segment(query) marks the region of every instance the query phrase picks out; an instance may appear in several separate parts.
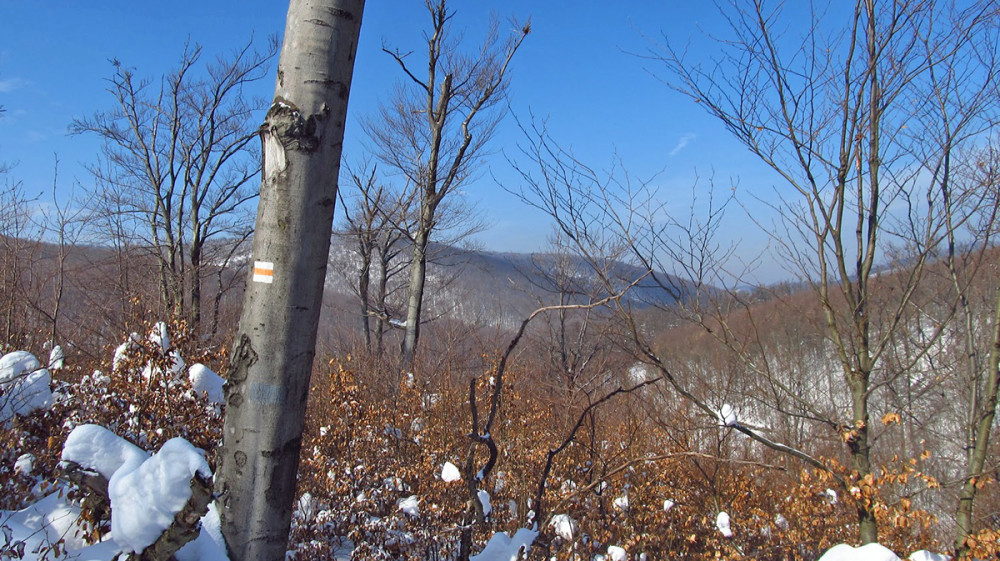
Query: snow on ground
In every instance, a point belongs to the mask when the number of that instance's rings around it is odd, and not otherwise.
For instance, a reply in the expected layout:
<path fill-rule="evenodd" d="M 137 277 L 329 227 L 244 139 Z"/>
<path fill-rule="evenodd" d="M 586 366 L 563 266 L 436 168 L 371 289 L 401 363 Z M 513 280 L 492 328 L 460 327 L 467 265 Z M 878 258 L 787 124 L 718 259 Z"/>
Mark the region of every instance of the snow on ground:
<path fill-rule="evenodd" d="M 180 437 L 170 440 L 152 455 L 101 426 L 79 425 L 68 435 L 61 458 L 95 471 L 108 478 L 112 512 L 112 533 L 102 542 L 88 546 L 83 538 L 89 528 L 79 525 L 80 507 L 67 499 L 65 485 L 42 497 L 29 507 L 19 511 L 0 511 L 0 521 L 14 541 L 24 541 L 24 561 L 72 559 L 82 561 L 113 561 L 123 552 L 142 550 L 158 538 L 190 498 L 190 480 L 196 474 L 210 479 L 211 472 L 202 452 Z M 16 351 L 0 357 L 0 422 L 53 405 L 49 373 L 31 353 Z M 178 561 L 228 561 L 216 507 L 212 503 L 203 519 L 200 535 L 175 554 Z M 471 557 L 472 561 L 516 561 L 539 535 L 535 530 L 521 528 L 512 536 L 502 532 L 495 533 L 480 553 Z M 857 548 L 842 543 L 828 550 L 818 561 L 901 561 L 895 553 L 876 543 Z M 205 392 L 211 401 L 221 403 L 223 379 L 203 365 L 195 364 L 187 371 L 194 391 Z M 158 324 L 149 338 L 174 360 L 171 371 L 178 374 L 184 363 L 170 348 L 166 325 Z M 566 514 L 553 515 L 549 525 L 560 538 L 571 541 L 579 534 L 576 522 Z M 419 497 L 414 495 L 399 500 L 397 508 L 412 517 L 419 517 Z M 15 463 L 15 471 L 30 476 L 35 459 L 31 454 L 22 454 Z M 454 464 L 447 462 L 442 466 L 441 479 L 446 482 L 460 481 L 462 475 Z M 949 557 L 920 550 L 911 554 L 909 561 L 946 561 Z M 727 403 L 719 413 L 720 424 L 730 426 L 738 423 L 735 410 Z M 726 537 L 733 536 L 728 512 L 719 512 L 715 526 Z M 612 544 L 604 557 L 610 561 L 623 561 L 628 558 L 625 549 Z M 135 335 L 115 351 L 115 364 L 134 346 L 139 337 Z M 55 346 L 49 358 L 50 365 L 55 368 L 63 359 Z M 487 516 L 491 509 L 489 493 L 478 491 Z M 614 500 L 615 507 L 626 511 L 629 499 L 623 494 Z M 828 489 L 824 494 L 828 501 L 837 503 L 836 492 Z M 669 498 L 662 503 L 666 512 L 676 505 Z M 775 518 L 778 527 L 787 527 L 787 521 L 779 515 Z M 52 546 L 63 539 L 64 547 L 57 553 Z M 343 551 L 339 557 L 348 558 L 351 552 Z M 95 371 L 95 380 L 106 377 Z M 401 481 L 393 487 L 402 492 Z"/>
<path fill-rule="evenodd" d="M 900 561 L 899 557 L 889 549 L 877 543 L 873 543 L 856 548 L 846 544 L 840 544 L 833 547 L 820 557 L 819 561 Z"/>
<path fill-rule="evenodd" d="M 525 528 L 520 528 L 512 537 L 503 532 L 499 532 L 493 535 L 480 554 L 470 556 L 470 561 L 517 561 L 520 557 L 519 552 L 523 547 L 526 551 L 538 536 L 538 532 Z"/>
<path fill-rule="evenodd" d="M 716 526 L 719 531 L 724 537 L 729 538 L 733 537 L 733 533 L 731 527 L 731 522 L 729 514 L 723 510 L 717 515 Z"/>
<path fill-rule="evenodd" d="M 71 433 L 62 458 L 112 476 L 112 534 L 103 542 L 87 547 L 77 523 L 81 509 L 66 499 L 65 490 L 50 494 L 24 510 L 12 512 L 0 511 L 0 521 L 11 529 L 14 540 L 25 540 L 25 561 L 72 559 L 82 561 L 113 561 L 122 551 L 138 551 L 155 540 L 190 496 L 189 480 L 196 473 L 209 477 L 210 472 L 201 452 L 182 439 L 170 439 L 156 454 L 150 455 L 104 428 L 94 425 L 81 425 Z M 227 561 L 218 513 L 213 503 L 203 518 L 201 534 L 176 554 L 178 561 Z M 512 537 L 502 532 L 495 534 L 480 553 L 471 557 L 471 561 L 517 561 L 520 550 L 529 548 L 538 535 L 538 531 L 522 528 Z M 841 544 L 830 549 L 819 561 L 902 561 L 893 552 L 876 543 L 857 548 Z M 566 514 L 552 516 L 550 526 L 556 535 L 566 540 L 574 539 L 577 533 L 576 522 Z M 399 501 L 398 508 L 410 516 L 419 516 L 419 498 L 413 495 Z M 947 561 L 947 556 L 921 551 L 910 554 L 909 561 Z M 628 560 L 626 550 L 612 544 L 604 557 L 607 561 Z M 728 513 L 720 512 L 716 522 L 721 533 L 731 532 Z M 48 547 L 61 539 L 65 540 L 65 554 L 55 556 Z M 350 551 L 342 551 L 342 559 L 348 559 Z"/>
<path fill-rule="evenodd" d="M 401 499 L 397 503 L 397 508 L 406 514 L 413 517 L 419 517 L 419 498 L 415 495 L 411 495 L 411 496 Z"/>
<path fill-rule="evenodd" d="M 461 479 L 461 474 L 457 466 L 450 462 L 445 462 L 441 471 L 441 479 L 445 482 L 453 482 Z"/>
<path fill-rule="evenodd" d="M 87 547 L 82 529 L 76 525 L 81 512 L 78 506 L 71 503 L 64 497 L 65 493 L 56 492 L 48 495 L 25 509 L 13 512 L 0 511 L 0 520 L 12 530 L 14 539 L 25 539 L 25 552 L 35 552 L 57 542 L 61 539 L 65 540 L 66 549 L 79 550 Z"/>

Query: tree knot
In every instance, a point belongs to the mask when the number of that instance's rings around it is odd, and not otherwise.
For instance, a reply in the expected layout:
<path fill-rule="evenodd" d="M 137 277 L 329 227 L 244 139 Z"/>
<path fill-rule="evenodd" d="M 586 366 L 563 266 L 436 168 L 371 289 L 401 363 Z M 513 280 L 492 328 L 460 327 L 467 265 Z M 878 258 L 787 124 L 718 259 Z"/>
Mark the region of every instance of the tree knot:
<path fill-rule="evenodd" d="M 315 114 L 304 117 L 294 104 L 280 97 L 276 97 L 266 116 L 264 130 L 277 139 L 285 150 L 312 152 L 318 149 L 320 142 L 319 123 L 327 116 L 323 113 Z"/>

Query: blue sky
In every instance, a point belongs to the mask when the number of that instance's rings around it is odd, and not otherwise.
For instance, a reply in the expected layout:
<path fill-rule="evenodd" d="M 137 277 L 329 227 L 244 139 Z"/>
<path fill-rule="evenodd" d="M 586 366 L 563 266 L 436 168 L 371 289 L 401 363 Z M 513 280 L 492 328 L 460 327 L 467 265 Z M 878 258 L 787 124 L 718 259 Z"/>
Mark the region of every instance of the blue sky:
<path fill-rule="evenodd" d="M 737 177 L 743 190 L 769 190 L 773 180 L 719 125 L 688 100 L 676 94 L 647 70 L 651 63 L 629 53 L 643 52 L 664 33 L 677 45 L 718 25 L 720 18 L 712 2 L 635 1 L 612 4 L 591 0 L 513 1 L 499 2 L 456 0 L 454 30 L 464 30 L 471 42 L 487 25 L 491 14 L 532 19 L 532 31 L 514 62 L 510 105 L 526 121 L 530 113 L 547 119 L 552 136 L 593 167 L 606 167 L 615 152 L 634 176 L 647 177 L 659 172 L 655 181 L 679 212 L 687 212 L 695 178 L 712 176 L 724 187 Z M 67 189 L 75 181 L 85 186 L 90 180 L 83 166 L 94 160 L 99 147 L 94 138 L 66 136 L 69 121 L 109 107 L 113 100 L 105 90 L 112 57 L 137 68 L 140 75 L 155 77 L 173 68 L 187 39 L 202 45 L 209 56 L 226 52 L 254 35 L 261 41 L 283 29 L 287 4 L 281 2 L 215 0 L 162 2 L 47 0 L 2 3 L 0 16 L 0 103 L 7 111 L 0 119 L 0 162 L 17 163 L 9 177 L 23 181 L 29 194 L 51 188 L 54 154 L 60 159 L 59 189 Z M 383 42 L 404 50 L 418 49 L 427 19 L 421 0 L 369 0 L 366 9 L 352 92 L 345 157 L 362 157 L 360 116 L 372 113 L 399 76 L 398 68 L 380 49 Z M 551 227 L 546 219 L 499 188 L 491 177 L 514 180 L 501 152 L 515 152 L 520 135 L 509 118 L 491 148 L 496 152 L 476 181 L 465 188 L 493 224 L 479 239 L 487 249 L 521 251 L 543 250 Z M 745 240 L 744 254 L 750 255 L 761 247 L 764 236 L 754 235 L 738 208 L 732 213 L 733 231 Z M 270 99 L 274 82 L 261 81 L 259 95 Z"/>

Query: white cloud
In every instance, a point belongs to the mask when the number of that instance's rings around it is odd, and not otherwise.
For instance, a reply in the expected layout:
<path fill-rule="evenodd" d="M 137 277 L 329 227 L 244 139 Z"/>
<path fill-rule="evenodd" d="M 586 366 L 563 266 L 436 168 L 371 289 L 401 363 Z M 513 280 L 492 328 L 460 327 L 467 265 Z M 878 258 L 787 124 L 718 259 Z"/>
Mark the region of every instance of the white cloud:
<path fill-rule="evenodd" d="M 8 93 L 20 88 L 27 86 L 31 83 L 28 80 L 17 77 L 12 77 L 14 78 L 0 79 L 0 93 Z"/>
<path fill-rule="evenodd" d="M 672 157 L 676 155 L 685 148 L 687 147 L 691 140 L 692 140 L 697 136 L 694 134 L 684 134 L 678 141 L 674 148 L 670 151 L 668 155 Z"/>

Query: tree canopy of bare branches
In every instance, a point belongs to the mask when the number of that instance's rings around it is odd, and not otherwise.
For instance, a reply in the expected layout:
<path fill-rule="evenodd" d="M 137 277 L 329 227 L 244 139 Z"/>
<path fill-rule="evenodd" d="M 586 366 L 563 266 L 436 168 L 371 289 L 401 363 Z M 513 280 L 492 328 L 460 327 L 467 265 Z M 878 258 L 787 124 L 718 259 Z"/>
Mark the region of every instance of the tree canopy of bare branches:
<path fill-rule="evenodd" d="M 201 47 L 187 45 L 176 68 L 157 80 L 147 79 L 119 60 L 111 60 L 115 72 L 108 80 L 108 91 L 114 100 L 112 108 L 73 122 L 71 131 L 97 135 L 103 142 L 103 163 L 92 167 L 98 190 L 96 197 L 114 230 L 108 235 L 125 237 L 145 247 L 158 260 L 160 293 L 167 311 L 198 325 L 203 315 L 203 281 L 215 268 L 230 265 L 236 246 L 252 232 L 252 202 L 258 194 L 253 182 L 259 171 L 259 147 L 256 142 L 258 111 L 263 109 L 263 102 L 249 98 L 244 88 L 266 76 L 276 48 L 274 40 L 263 50 L 257 50 L 252 39 L 232 53 L 205 63 Z"/>
<path fill-rule="evenodd" d="M 509 67 L 516 52 L 530 31 L 530 24 L 517 28 L 505 38 L 498 22 L 493 21 L 481 47 L 466 52 L 451 33 L 450 26 L 453 13 L 445 0 L 426 2 L 432 26 L 426 36 L 426 74 L 419 71 L 411 53 L 385 47 L 384 51 L 398 63 L 405 77 L 389 101 L 382 105 L 377 117 L 365 122 L 364 128 L 375 147 L 377 158 L 401 174 L 410 189 L 415 189 L 418 208 L 415 230 L 408 235 L 413 239 L 409 289 L 402 354 L 404 365 L 412 362 L 419 338 L 428 249 L 432 235 L 439 227 L 439 207 L 465 183 L 473 172 L 505 111 L 504 101 L 510 81 Z"/>

